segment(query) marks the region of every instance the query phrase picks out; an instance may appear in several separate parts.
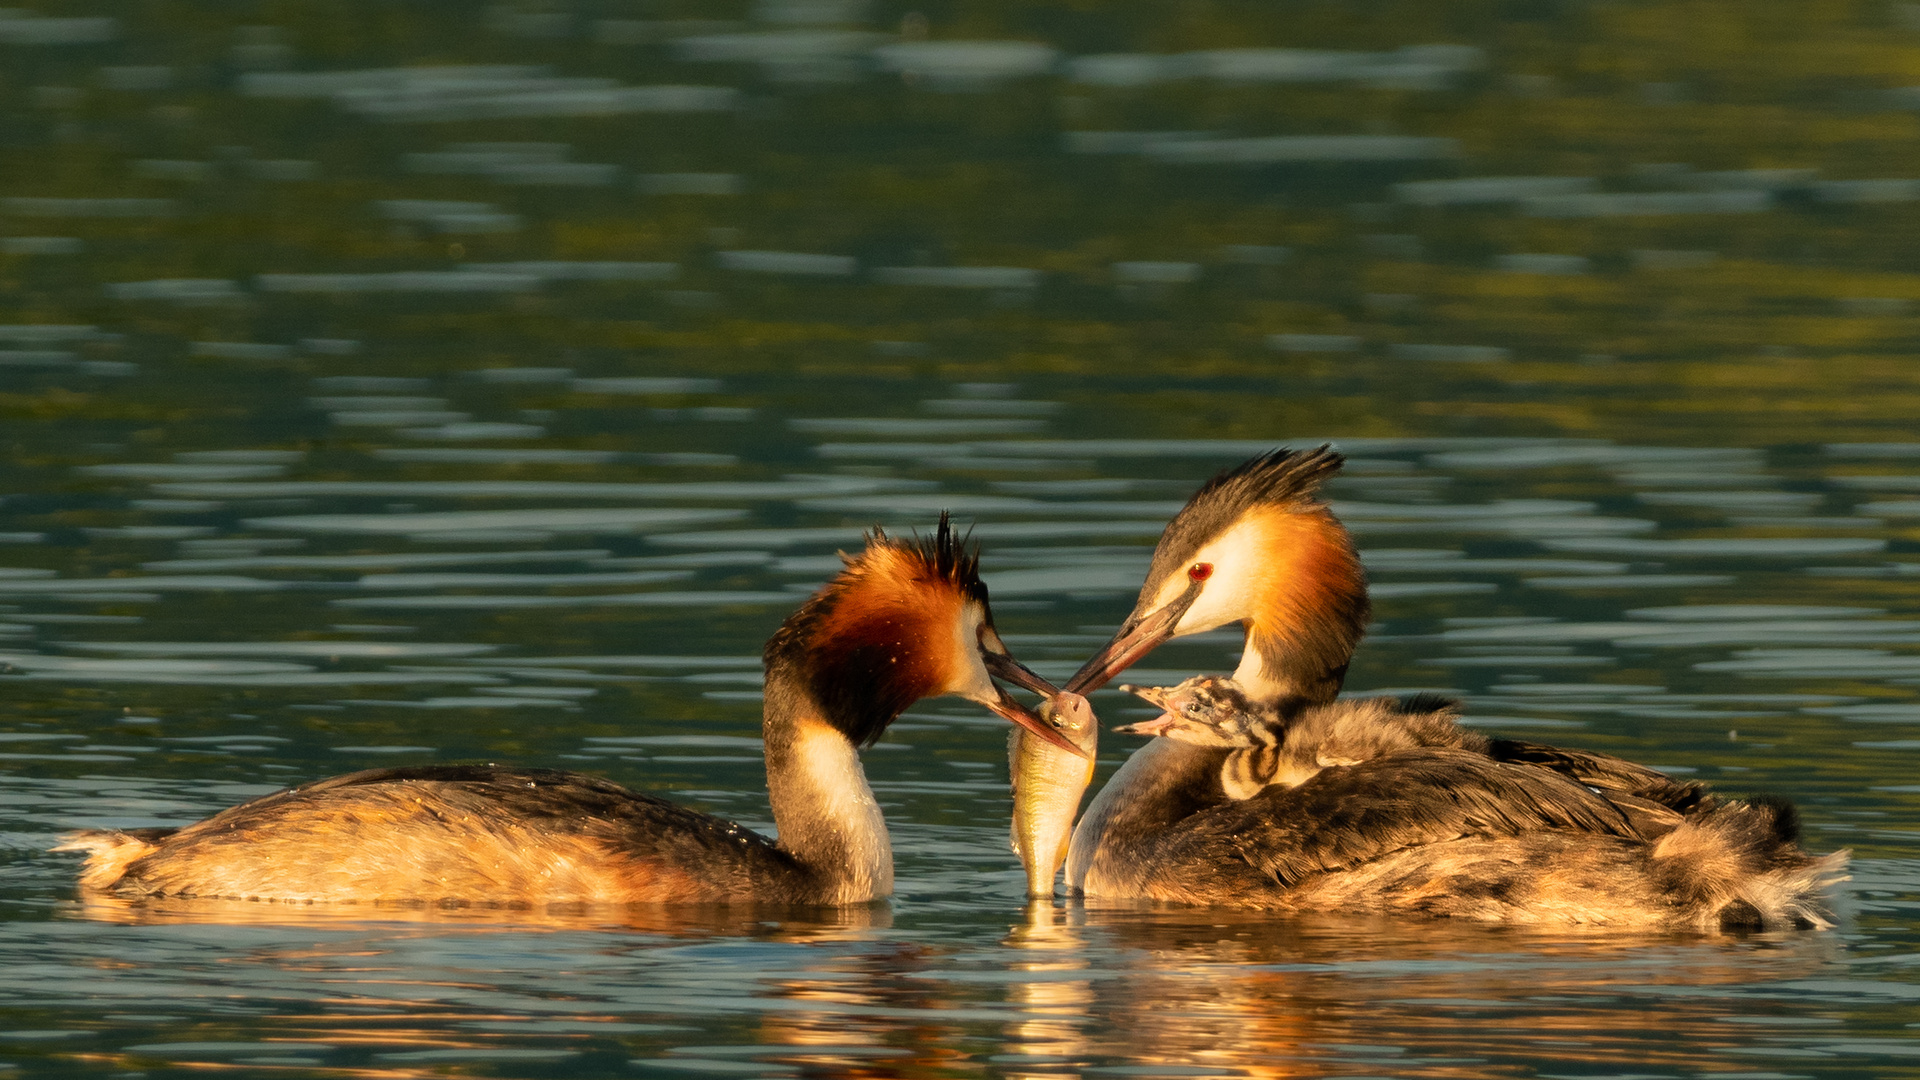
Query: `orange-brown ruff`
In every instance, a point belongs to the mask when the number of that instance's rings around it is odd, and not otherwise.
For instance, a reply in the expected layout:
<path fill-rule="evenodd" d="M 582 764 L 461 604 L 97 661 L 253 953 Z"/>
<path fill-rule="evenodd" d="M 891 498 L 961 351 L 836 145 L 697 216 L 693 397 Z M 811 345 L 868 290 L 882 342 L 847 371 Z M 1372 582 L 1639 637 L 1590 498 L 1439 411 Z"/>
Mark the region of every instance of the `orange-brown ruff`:
<path fill-rule="evenodd" d="M 734 824 L 597 778 L 564 772 L 480 766 L 431 766 L 359 772 L 259 798 L 180 829 L 83 832 L 68 837 L 61 849 L 89 851 L 82 887 L 123 896 L 211 897 L 287 901 L 483 904 L 757 902 L 799 904 L 858 903 L 890 895 L 893 865 L 884 822 L 858 762 L 856 747 L 876 739 L 901 711 L 922 697 L 958 692 L 1008 715 L 1022 711 L 992 685 L 981 656 L 1005 651 L 994 634 L 975 559 L 962 550 L 943 514 L 936 536 L 915 544 L 876 533 L 840 575 L 787 620 L 767 645 L 764 727 L 770 797 L 780 837 L 777 843 Z"/>
<path fill-rule="evenodd" d="M 1364 580 L 1346 533 L 1311 493 L 1341 460 L 1323 449 L 1263 455 L 1209 482 L 1167 527 L 1133 616 L 1067 687 L 1083 694 L 1164 639 L 1240 620 L 1248 625 L 1247 652 L 1233 680 L 1208 687 L 1214 719 L 1261 719 L 1178 738 L 1157 738 L 1135 753 L 1096 796 L 1072 836 L 1067 867 L 1069 888 L 1091 897 L 1253 907 L 1282 911 L 1365 911 L 1411 913 L 1524 923 L 1682 930 L 1826 925 L 1822 891 L 1843 876 L 1847 853 L 1811 857 L 1798 846 L 1797 817 L 1784 802 L 1722 800 L 1703 788 L 1606 755 L 1481 736 L 1453 724 L 1457 705 L 1431 698 L 1335 700 L 1367 612 Z M 1251 782 L 1248 754 L 1271 756 L 1262 783 Z M 1156 693 L 1191 697 L 1203 682 Z M 1308 556 L 1285 548 L 1290 536 L 1314 549 Z M 1297 519 L 1293 528 L 1275 527 L 1274 517 Z"/>

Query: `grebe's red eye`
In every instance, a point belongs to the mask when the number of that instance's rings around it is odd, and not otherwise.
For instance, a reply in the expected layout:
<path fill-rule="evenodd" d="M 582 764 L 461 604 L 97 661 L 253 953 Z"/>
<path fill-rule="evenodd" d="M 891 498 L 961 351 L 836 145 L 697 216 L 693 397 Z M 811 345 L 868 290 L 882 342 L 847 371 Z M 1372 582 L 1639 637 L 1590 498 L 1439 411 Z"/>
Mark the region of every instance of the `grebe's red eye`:
<path fill-rule="evenodd" d="M 1195 563 L 1189 568 L 1188 575 L 1191 580 L 1197 582 L 1204 582 L 1210 578 L 1214 570 L 1213 563 Z"/>

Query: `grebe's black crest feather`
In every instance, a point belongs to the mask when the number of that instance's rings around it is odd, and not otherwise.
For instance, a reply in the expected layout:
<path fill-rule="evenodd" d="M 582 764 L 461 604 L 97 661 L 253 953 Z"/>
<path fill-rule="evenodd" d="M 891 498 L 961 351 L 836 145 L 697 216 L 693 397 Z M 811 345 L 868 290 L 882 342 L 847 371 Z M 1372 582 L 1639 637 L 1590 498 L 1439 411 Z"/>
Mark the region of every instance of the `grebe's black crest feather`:
<path fill-rule="evenodd" d="M 1166 528 L 1155 549 L 1145 588 L 1152 589 L 1168 575 L 1178 570 L 1209 540 L 1219 535 L 1254 506 L 1281 504 L 1306 509 L 1321 506 L 1315 496 L 1320 485 L 1343 467 L 1345 457 L 1324 444 L 1314 449 L 1301 451 L 1278 448 L 1217 474 L 1193 495 Z"/>
<path fill-rule="evenodd" d="M 951 584 L 968 597 L 985 600 L 985 587 L 979 576 L 979 554 L 977 546 L 970 543 L 971 529 L 966 537 L 955 534 L 948 511 L 942 511 L 934 535 L 927 537 L 915 537 L 908 545 L 919 557 L 934 578 Z M 868 538 L 870 542 L 889 539 L 877 528 Z M 888 540 L 896 545 L 903 542 Z"/>
<path fill-rule="evenodd" d="M 832 724 L 859 748 L 873 745 L 904 709 L 933 692 L 934 658 L 914 647 L 929 619 L 950 616 L 936 601 L 942 591 L 985 604 L 988 592 L 979 575 L 979 554 L 954 533 L 948 513 L 942 512 L 936 531 L 928 537 L 897 538 L 877 527 L 866 535 L 867 548 L 857 555 L 840 554 L 847 567 L 784 623 L 768 642 L 763 655 L 771 693 L 777 672 L 799 679 Z M 950 633 L 942 623 L 936 633 Z"/>

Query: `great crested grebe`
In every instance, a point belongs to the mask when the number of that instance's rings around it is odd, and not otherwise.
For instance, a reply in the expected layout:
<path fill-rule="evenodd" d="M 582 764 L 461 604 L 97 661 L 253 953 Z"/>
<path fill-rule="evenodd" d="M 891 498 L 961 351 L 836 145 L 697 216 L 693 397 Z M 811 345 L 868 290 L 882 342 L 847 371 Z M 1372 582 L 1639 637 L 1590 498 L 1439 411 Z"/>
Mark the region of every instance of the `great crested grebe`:
<path fill-rule="evenodd" d="M 1483 737 L 1454 725 L 1452 704 L 1435 698 L 1335 700 L 1369 614 L 1365 577 L 1348 534 L 1314 492 L 1343 462 L 1325 447 L 1264 455 L 1215 477 L 1198 491 L 1163 532 L 1134 611 L 1110 641 L 1066 684 L 1068 694 L 1090 693 L 1165 640 L 1239 621 L 1246 627 L 1246 651 L 1231 679 L 1186 684 L 1155 695 L 1190 713 L 1148 722 L 1147 731 L 1168 733 L 1137 751 L 1098 793 L 1072 834 L 1066 866 L 1069 890 L 1087 896 L 1297 910 L 1409 912 L 1519 922 L 1678 929 L 1825 924 L 1820 891 L 1841 876 L 1846 853 L 1813 859 L 1798 848 L 1796 816 L 1785 803 L 1718 801 L 1703 788 L 1609 756 Z M 1057 818 L 1054 808 L 1018 802 L 1015 818 Z"/>
<path fill-rule="evenodd" d="M 70 835 L 60 849 L 89 851 L 82 887 L 126 897 L 197 897 L 299 902 L 376 902 L 501 905 L 754 902 L 813 905 L 855 904 L 889 896 L 894 881 L 887 827 L 857 758 L 906 708 L 922 698 L 957 693 L 1070 750 L 1072 745 L 994 684 L 993 675 L 1030 688 L 1053 689 L 1013 660 L 996 634 L 976 558 L 957 541 L 944 513 L 935 536 L 916 543 L 872 533 L 865 550 L 786 621 L 767 643 L 763 732 L 770 800 L 778 842 L 720 819 L 588 775 L 486 766 L 429 766 L 360 772 L 261 797 L 184 828 L 86 832 Z"/>

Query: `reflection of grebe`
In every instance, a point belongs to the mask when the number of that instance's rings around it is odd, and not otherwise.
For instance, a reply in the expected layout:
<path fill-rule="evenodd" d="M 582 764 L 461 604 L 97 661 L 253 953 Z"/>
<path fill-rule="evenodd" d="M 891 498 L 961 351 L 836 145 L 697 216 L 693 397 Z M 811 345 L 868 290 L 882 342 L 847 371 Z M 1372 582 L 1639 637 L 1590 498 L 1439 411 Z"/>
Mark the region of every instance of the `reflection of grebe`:
<path fill-rule="evenodd" d="M 838 576 L 789 618 L 767 644 L 764 731 L 769 792 L 778 843 L 719 819 L 585 775 L 462 765 L 388 769 L 351 774 L 256 799 L 181 829 L 75 833 L 63 849 L 90 851 L 82 885 L 122 896 L 227 897 L 265 900 L 507 904 L 753 901 L 842 905 L 887 897 L 892 890 L 893 866 L 887 830 L 856 753 L 922 697 L 958 693 L 1049 739 L 1052 729 L 993 685 L 992 674 L 1029 686 L 1045 686 L 1010 657 L 995 632 L 976 558 L 959 546 L 944 516 L 935 537 L 915 544 L 876 534 Z"/>
<path fill-rule="evenodd" d="M 1348 534 L 1313 493 L 1343 459 L 1324 450 L 1267 454 L 1220 475 L 1201 489 L 1164 530 L 1133 615 L 1068 684 L 1069 693 L 1096 689 L 1166 639 L 1243 622 L 1247 648 L 1230 687 L 1245 697 L 1223 715 L 1272 718 L 1265 726 L 1296 753 L 1275 757 L 1262 777 L 1246 772 L 1255 728 L 1154 740 L 1132 756 L 1097 795 L 1072 835 L 1067 864 L 1069 887 L 1086 895 L 1302 910 L 1404 911 L 1497 920 L 1672 928 L 1809 925 L 1826 921 L 1818 893 L 1844 869 L 1845 853 L 1814 860 L 1796 845 L 1796 817 L 1785 803 L 1727 801 L 1616 757 L 1472 735 L 1453 726 L 1447 702 L 1334 701 L 1369 614 L 1364 575 Z"/>

